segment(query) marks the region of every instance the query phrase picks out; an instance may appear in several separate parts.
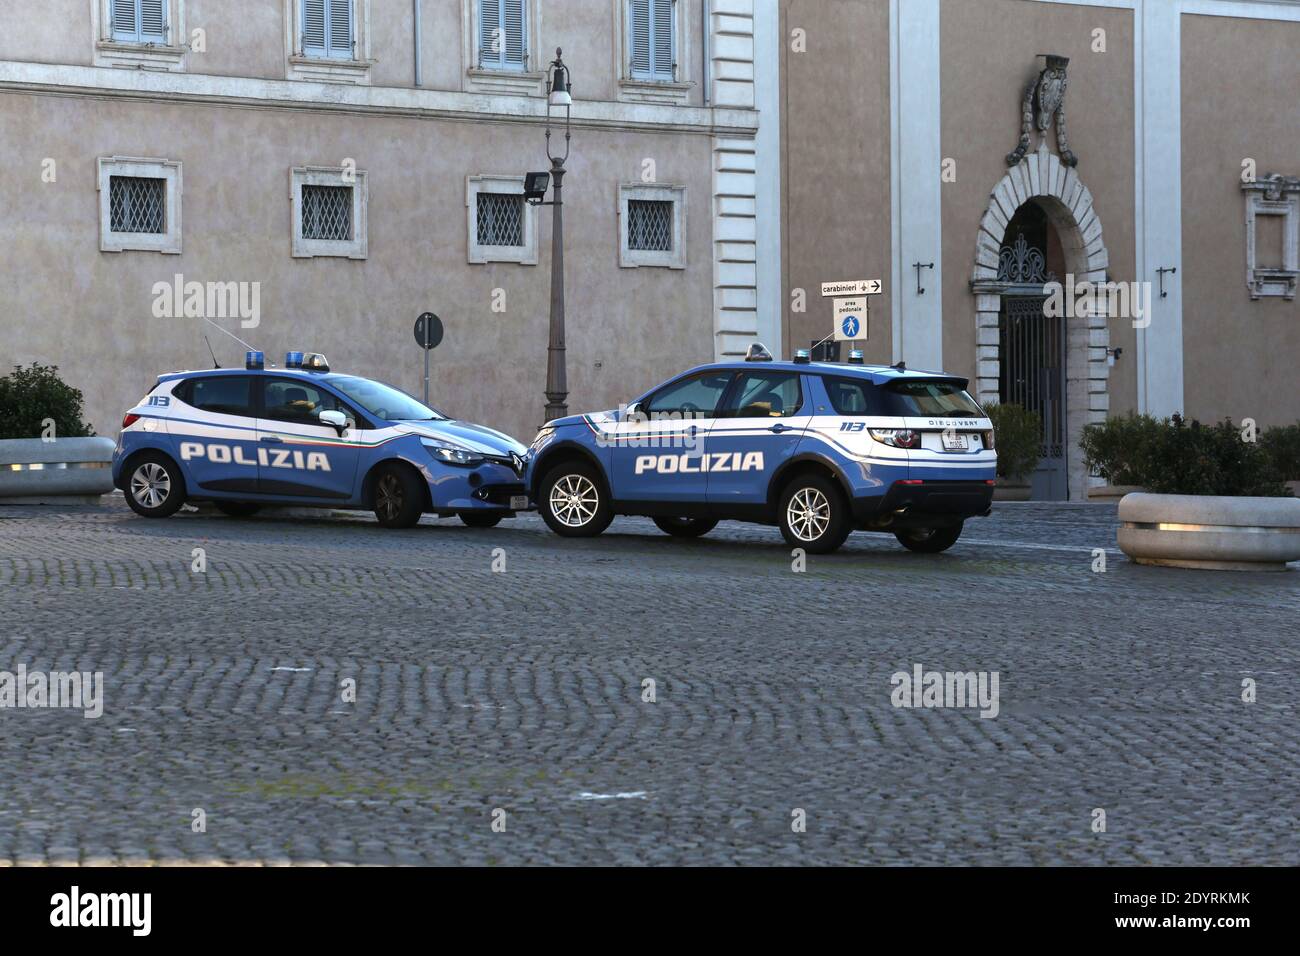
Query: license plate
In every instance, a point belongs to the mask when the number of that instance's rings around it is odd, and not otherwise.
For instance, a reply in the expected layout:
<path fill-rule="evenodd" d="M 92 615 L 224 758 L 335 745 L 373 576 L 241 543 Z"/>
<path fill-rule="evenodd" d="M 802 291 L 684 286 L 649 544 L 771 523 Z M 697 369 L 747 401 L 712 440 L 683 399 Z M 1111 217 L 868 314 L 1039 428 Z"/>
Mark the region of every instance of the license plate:
<path fill-rule="evenodd" d="M 949 434 L 944 433 L 943 436 L 943 446 L 945 451 L 964 451 L 968 450 L 967 436 L 961 433 Z"/>
<path fill-rule="evenodd" d="M 510 497 L 510 501 L 509 505 L 512 510 L 527 510 L 528 506 L 528 498 L 524 495 L 515 495 Z"/>

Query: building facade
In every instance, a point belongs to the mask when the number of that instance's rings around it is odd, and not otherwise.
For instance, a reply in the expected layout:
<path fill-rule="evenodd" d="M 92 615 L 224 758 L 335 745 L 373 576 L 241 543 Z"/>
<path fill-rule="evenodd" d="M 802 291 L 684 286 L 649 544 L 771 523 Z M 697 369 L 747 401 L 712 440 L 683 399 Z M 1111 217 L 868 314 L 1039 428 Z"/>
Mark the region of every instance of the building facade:
<path fill-rule="evenodd" d="M 763 342 L 786 356 L 832 334 L 832 306 L 821 283 L 880 278 L 861 345 L 869 359 L 966 374 L 980 400 L 1025 403 L 1044 418 L 1043 460 L 1033 480 L 1037 497 L 1082 498 L 1091 484 L 1077 447 L 1083 425 L 1129 410 L 1278 424 L 1300 419 L 1300 265 L 1300 4 L 1291 0 L 48 0 L 40 5 L 0 0 L 0 218 L 5 224 L 0 290 L 10 307 L 0 334 L 0 361 L 56 363 L 86 395 L 92 424 L 105 434 L 159 371 L 209 363 L 207 337 L 223 365 L 240 362 L 243 349 L 200 315 L 275 356 L 291 348 L 325 351 L 339 366 L 421 393 L 423 360 L 410 328 L 420 312 L 437 312 L 447 331 L 432 360 L 433 401 L 448 412 L 528 438 L 542 418 L 550 292 L 551 210 L 522 201 L 523 173 L 546 168 L 546 67 L 559 46 L 573 74 L 572 143 L 565 188 L 568 383 L 572 410 L 613 407 L 677 370 Z"/>
<path fill-rule="evenodd" d="M 775 96 L 775 67 L 755 62 L 756 47 L 777 53 L 776 8 L 741 0 L 53 0 L 39 4 L 0 2 L 0 156 L 9 174 L 0 181 L 0 214 L 7 238 L 0 259 L 0 293 L 11 306 L 0 335 L 0 361 L 53 363 L 84 393 L 95 430 L 109 435 L 159 371 L 210 366 L 208 342 L 223 366 L 242 363 L 243 347 L 202 319 L 207 318 L 274 357 L 292 348 L 322 351 L 340 367 L 422 393 L 424 355 L 412 336 L 415 317 L 428 310 L 441 317 L 446 336 L 432 355 L 431 400 L 447 412 L 528 438 L 542 421 L 550 299 L 551 209 L 523 201 L 523 174 L 546 169 L 547 67 L 560 47 L 573 85 L 571 150 L 564 183 L 569 403 L 574 410 L 615 405 L 685 365 L 743 350 L 765 327 L 778 336 L 780 297 L 776 225 L 760 220 L 760 195 L 759 149 L 775 152 L 775 132 L 760 140 L 758 96 Z M 563 121 L 557 111 L 552 144 L 563 146 Z"/>
<path fill-rule="evenodd" d="M 1300 420 L 1300 303 L 1295 294 L 1300 217 L 1300 4 L 1286 0 L 789 0 L 781 5 L 782 280 L 787 308 L 784 348 L 805 348 L 831 333 L 831 307 L 818 290 L 824 280 L 882 278 L 885 291 L 873 301 L 866 358 L 969 375 L 981 401 L 1015 401 L 1038 410 L 1045 421 L 1044 456 L 1034 483 L 1037 497 L 1082 498 L 1090 482 L 1077 447 L 1083 425 L 1126 411 L 1255 420 L 1261 427 Z M 1044 286 L 1055 279 L 1061 295 L 1047 300 Z M 1104 291 L 1083 308 L 1089 287 Z"/>

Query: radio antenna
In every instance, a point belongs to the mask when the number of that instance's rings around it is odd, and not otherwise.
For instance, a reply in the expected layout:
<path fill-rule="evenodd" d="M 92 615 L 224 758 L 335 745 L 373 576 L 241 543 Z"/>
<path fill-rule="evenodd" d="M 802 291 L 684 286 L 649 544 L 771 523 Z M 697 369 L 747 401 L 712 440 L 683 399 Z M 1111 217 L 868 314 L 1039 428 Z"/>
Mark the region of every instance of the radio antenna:
<path fill-rule="evenodd" d="M 258 351 L 254 347 L 205 316 L 201 316 L 203 321 L 207 322 L 215 328 L 230 337 L 244 346 L 246 350 L 253 351 Z"/>
<path fill-rule="evenodd" d="M 208 337 L 204 335 L 205 342 L 209 349 L 210 354 L 214 363 L 214 368 L 218 369 L 222 368 L 216 358 Z"/>

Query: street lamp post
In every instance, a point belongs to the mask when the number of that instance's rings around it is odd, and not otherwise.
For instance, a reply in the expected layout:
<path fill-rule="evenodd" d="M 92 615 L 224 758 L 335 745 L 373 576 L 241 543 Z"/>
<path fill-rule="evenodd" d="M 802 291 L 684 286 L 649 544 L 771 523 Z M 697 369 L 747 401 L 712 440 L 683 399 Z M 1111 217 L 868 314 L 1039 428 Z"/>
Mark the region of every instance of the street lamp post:
<path fill-rule="evenodd" d="M 551 281 L 545 417 L 546 422 L 568 415 L 565 334 L 564 258 L 562 186 L 570 140 L 570 110 L 572 102 L 569 70 L 562 62 L 562 50 L 557 47 L 555 60 L 549 65 L 547 85 L 547 119 L 545 132 L 547 155 L 551 165 L 550 174 L 554 182 Z M 553 112 L 562 108 L 564 123 L 564 147 L 562 155 L 554 155 L 551 144 Z"/>

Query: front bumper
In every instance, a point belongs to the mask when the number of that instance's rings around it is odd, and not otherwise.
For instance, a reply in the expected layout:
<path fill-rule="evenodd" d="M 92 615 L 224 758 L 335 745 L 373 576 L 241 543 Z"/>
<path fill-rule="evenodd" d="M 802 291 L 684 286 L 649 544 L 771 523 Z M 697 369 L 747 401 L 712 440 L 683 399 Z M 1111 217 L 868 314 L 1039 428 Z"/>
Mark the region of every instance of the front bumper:
<path fill-rule="evenodd" d="M 995 490 L 993 480 L 922 480 L 894 482 L 883 495 L 854 498 L 853 503 L 854 518 L 860 526 L 875 528 L 935 527 L 955 524 L 971 517 L 988 515 Z"/>
<path fill-rule="evenodd" d="M 511 508 L 511 498 L 517 496 L 528 497 L 523 477 L 512 468 L 492 461 L 487 461 L 479 465 L 468 467 L 432 464 L 425 469 L 433 511 L 443 513 L 467 511 L 501 511 L 513 513 L 522 510 L 530 510 L 531 505 L 521 508 Z"/>

